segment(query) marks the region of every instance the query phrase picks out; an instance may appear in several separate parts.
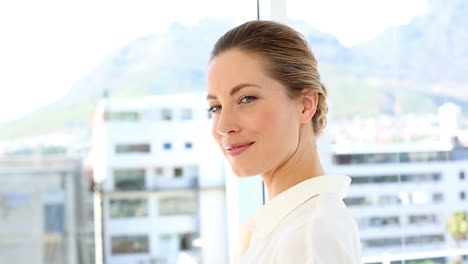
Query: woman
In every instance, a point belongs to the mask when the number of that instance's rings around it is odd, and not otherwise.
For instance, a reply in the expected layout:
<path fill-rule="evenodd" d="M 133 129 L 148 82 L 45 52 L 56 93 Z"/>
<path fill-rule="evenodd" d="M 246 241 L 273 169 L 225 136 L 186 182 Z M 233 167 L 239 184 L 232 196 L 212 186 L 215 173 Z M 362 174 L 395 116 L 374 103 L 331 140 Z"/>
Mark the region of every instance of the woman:
<path fill-rule="evenodd" d="M 317 62 L 304 37 L 288 26 L 269 21 L 251 21 L 230 30 L 217 41 L 211 55 L 207 82 L 209 110 L 213 115 L 212 134 L 230 164 L 235 175 L 241 178 L 260 175 L 265 183 L 270 200 L 243 224 L 235 263 L 266 263 L 361 264 L 361 252 L 357 224 L 343 202 L 351 181 L 349 176 L 325 175 L 319 159 L 316 142 L 326 124 L 327 105 L 326 101 L 327 93 L 317 70 Z"/>

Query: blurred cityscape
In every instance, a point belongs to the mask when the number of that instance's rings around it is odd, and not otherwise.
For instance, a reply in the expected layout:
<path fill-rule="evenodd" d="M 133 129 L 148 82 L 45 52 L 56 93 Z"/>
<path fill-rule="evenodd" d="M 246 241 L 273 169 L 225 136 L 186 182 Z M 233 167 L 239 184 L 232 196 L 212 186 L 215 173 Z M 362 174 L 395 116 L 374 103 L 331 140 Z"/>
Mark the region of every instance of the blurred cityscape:
<path fill-rule="evenodd" d="M 234 25 L 231 19 L 206 17 L 191 27 L 174 22 L 165 33 L 140 37 L 111 54 L 72 87 L 64 97 L 16 120 L 0 123 L 0 263 L 95 264 L 154 264 L 191 263 L 210 264 L 229 263 L 233 231 L 228 216 L 232 211 L 228 186 L 230 171 L 211 136 L 211 117 L 206 110 L 205 75 L 210 50 L 217 38 Z M 326 131 L 318 142 L 321 160 L 327 173 L 349 175 L 353 179 L 345 202 L 359 225 L 364 264 L 468 264 L 468 178 L 468 94 L 467 89 L 468 43 L 468 4 L 462 0 L 430 0 L 427 14 L 415 18 L 408 24 L 389 28 L 371 40 L 346 48 L 333 36 L 320 31 L 297 17 L 288 17 L 288 23 L 305 35 L 318 59 L 321 77 L 328 88 L 330 112 Z"/>
<path fill-rule="evenodd" d="M 210 117 L 206 110 L 204 94 L 192 93 L 122 99 L 103 99 L 97 106 L 91 121 L 92 134 L 79 139 L 65 136 L 59 144 L 60 135 L 54 135 L 52 141 L 42 138 L 34 140 L 3 143 L 1 151 L 0 220 L 1 263 L 96 263 L 96 254 L 107 263 L 229 263 L 225 178 L 226 172 L 221 154 L 210 137 Z M 329 131 L 320 141 L 320 149 L 324 165 L 328 172 L 352 176 L 352 184 L 345 202 L 358 222 L 365 260 L 379 259 L 384 253 L 396 256 L 392 260 L 401 261 L 413 255 L 423 259 L 426 254 L 445 249 L 468 248 L 465 229 L 462 239 L 452 236 L 447 228 L 449 217 L 456 212 L 466 212 L 468 187 L 468 131 L 459 107 L 454 104 L 443 104 L 434 115 L 401 117 L 398 122 L 388 116 L 340 121 L 331 119 Z M 429 258 L 435 263 L 447 263 L 448 256 L 441 255 Z"/>

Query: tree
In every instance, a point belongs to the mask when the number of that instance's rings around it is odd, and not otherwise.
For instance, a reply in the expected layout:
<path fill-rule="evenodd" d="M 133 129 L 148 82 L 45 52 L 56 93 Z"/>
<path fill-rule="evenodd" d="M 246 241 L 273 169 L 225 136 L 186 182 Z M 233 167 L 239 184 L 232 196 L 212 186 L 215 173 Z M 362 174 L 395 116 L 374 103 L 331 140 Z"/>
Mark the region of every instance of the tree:
<path fill-rule="evenodd" d="M 446 230 L 448 231 L 455 241 L 457 245 L 457 248 L 461 248 L 461 242 L 465 240 L 466 240 L 468 231 L 468 220 L 467 213 L 463 211 L 456 211 L 449 216 L 446 223 Z M 462 262 L 462 256 L 460 256 L 455 260 L 455 264 L 461 264 Z"/>

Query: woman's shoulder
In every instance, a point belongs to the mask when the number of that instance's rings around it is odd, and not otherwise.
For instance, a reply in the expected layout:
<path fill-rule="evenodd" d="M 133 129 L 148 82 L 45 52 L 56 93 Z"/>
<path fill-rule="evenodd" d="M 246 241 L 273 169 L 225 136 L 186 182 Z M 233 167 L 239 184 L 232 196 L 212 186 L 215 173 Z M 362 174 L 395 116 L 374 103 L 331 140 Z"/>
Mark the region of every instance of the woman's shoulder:
<path fill-rule="evenodd" d="M 290 222 L 295 222 L 295 224 L 299 226 L 308 225 L 313 226 L 318 225 L 324 227 L 333 227 L 352 224 L 355 223 L 354 218 L 338 194 L 330 193 L 322 193 L 308 200 L 295 209 L 288 218 Z"/>
<path fill-rule="evenodd" d="M 353 244 L 359 242 L 359 234 L 357 225 L 354 218 L 342 201 L 340 197 L 334 194 L 320 194 L 312 199 L 308 200 L 291 213 L 279 226 L 279 230 L 282 230 L 280 237 L 283 241 L 300 240 L 306 240 L 313 239 L 314 241 L 335 240 L 339 240 L 344 243 Z"/>
<path fill-rule="evenodd" d="M 291 218 L 284 222 L 283 231 L 277 242 L 278 256 L 280 259 L 282 254 L 288 255 L 292 252 L 303 252 L 305 260 L 310 258 L 323 261 L 310 263 L 323 263 L 324 258 L 331 261 L 325 263 L 360 263 L 349 260 L 358 260 L 361 256 L 361 249 L 357 227 L 355 220 L 346 207 L 339 202 L 341 198 L 326 194 L 320 194 L 315 201 L 309 201 L 310 204 L 305 203 L 297 209 L 296 215 L 291 215 Z M 333 256 L 327 255 L 322 255 L 326 252 L 335 252 Z"/>

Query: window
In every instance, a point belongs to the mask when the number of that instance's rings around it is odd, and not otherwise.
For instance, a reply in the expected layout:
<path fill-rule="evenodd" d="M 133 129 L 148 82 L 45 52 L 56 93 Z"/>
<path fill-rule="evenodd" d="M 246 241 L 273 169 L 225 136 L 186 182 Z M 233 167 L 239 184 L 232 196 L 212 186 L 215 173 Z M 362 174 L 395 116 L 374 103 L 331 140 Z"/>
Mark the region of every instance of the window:
<path fill-rule="evenodd" d="M 160 215 L 185 215 L 183 214 L 193 215 L 197 213 L 198 207 L 198 203 L 195 195 L 191 197 L 175 197 L 161 198 L 159 201 L 159 211 Z"/>
<path fill-rule="evenodd" d="M 437 218 L 437 216 L 433 214 L 429 214 L 431 215 L 409 215 L 409 224 L 433 224 L 438 223 Z"/>
<path fill-rule="evenodd" d="M 145 189 L 145 174 L 146 174 L 144 169 L 121 169 L 117 170 L 114 170 L 114 180 L 115 188 L 119 190 L 141 190 Z"/>
<path fill-rule="evenodd" d="M 340 154 L 334 155 L 334 160 L 335 164 L 339 165 L 356 164 L 368 164 L 391 163 L 412 163 L 425 162 L 440 161 L 444 161 L 448 160 L 449 152 L 408 152 L 404 153 L 399 153 L 397 156 L 396 153 L 381 153 L 359 154 Z"/>
<path fill-rule="evenodd" d="M 163 120 L 167 120 L 165 121 L 172 120 L 172 113 L 171 109 L 162 109 L 161 114 L 162 121 Z"/>
<path fill-rule="evenodd" d="M 370 183 L 374 184 L 387 183 L 392 183 L 405 182 L 414 183 L 431 182 L 440 181 L 441 177 L 440 173 L 434 173 L 430 174 L 408 174 L 396 175 L 362 176 L 352 176 L 352 184 L 366 184 Z"/>
<path fill-rule="evenodd" d="M 132 235 L 128 236 L 115 236 L 111 237 L 111 246 L 113 255 L 122 254 L 148 253 L 149 253 L 149 237 L 146 235 Z"/>
<path fill-rule="evenodd" d="M 363 246 L 368 247 L 378 247 L 399 246 L 403 240 L 404 244 L 412 245 L 416 244 L 420 245 L 438 243 L 444 242 L 444 235 L 435 235 L 412 236 L 401 238 L 390 238 L 370 239 L 366 239 L 362 241 Z"/>
<path fill-rule="evenodd" d="M 382 227 L 395 226 L 399 226 L 400 224 L 399 217 L 397 216 L 391 216 L 389 217 L 372 217 L 368 219 L 368 226 L 371 227 Z"/>
<path fill-rule="evenodd" d="M 396 195 L 382 195 L 378 197 L 378 204 L 381 205 L 397 205 L 401 203 L 401 199 Z"/>
<path fill-rule="evenodd" d="M 156 168 L 155 171 L 155 175 L 158 176 L 163 176 L 164 174 L 164 168 L 160 167 L 158 168 Z"/>
<path fill-rule="evenodd" d="M 195 237 L 195 234 L 187 233 L 183 234 L 182 233 L 179 237 L 180 245 L 180 250 L 184 251 L 187 250 L 191 250 L 193 247 L 192 242 Z"/>
<path fill-rule="evenodd" d="M 344 201 L 347 206 L 364 205 L 370 204 L 370 201 L 365 197 L 351 197 L 347 198 L 344 198 Z"/>
<path fill-rule="evenodd" d="M 362 247 L 365 248 L 375 248 L 382 247 L 397 246 L 401 244 L 401 238 L 380 238 L 378 239 L 365 239 L 361 241 L 362 243 Z"/>
<path fill-rule="evenodd" d="M 150 145 L 148 144 L 117 144 L 115 148 L 115 152 L 118 154 L 138 153 L 149 153 L 150 151 Z"/>
<path fill-rule="evenodd" d="M 192 118 L 192 109 L 188 108 L 185 108 L 181 110 L 181 119 L 184 120 L 191 120 Z"/>
<path fill-rule="evenodd" d="M 410 245 L 415 244 L 421 245 L 424 244 L 429 244 L 440 243 L 445 241 L 444 235 L 425 235 L 421 236 L 411 236 L 405 237 L 404 241 L 406 242 L 404 243 Z"/>
<path fill-rule="evenodd" d="M 460 199 L 461 200 L 465 200 L 466 199 L 466 195 L 464 191 L 463 191 L 459 193 Z"/>
<path fill-rule="evenodd" d="M 140 114 L 137 112 L 105 112 L 105 120 L 110 121 L 136 121 L 140 119 Z"/>
<path fill-rule="evenodd" d="M 183 175 L 183 168 L 179 167 L 175 167 L 177 168 L 174 168 L 174 177 L 177 178 L 181 178 Z"/>
<path fill-rule="evenodd" d="M 179 251 L 179 244 L 177 240 L 177 235 L 173 233 L 169 234 L 161 234 L 159 237 L 159 244 L 158 251 L 162 254 L 175 253 Z"/>
<path fill-rule="evenodd" d="M 47 204 L 45 205 L 44 206 L 44 229 L 45 233 L 60 233 L 64 232 L 64 204 Z"/>
<path fill-rule="evenodd" d="M 185 149 L 192 149 L 192 143 L 190 142 L 185 142 Z"/>
<path fill-rule="evenodd" d="M 444 198 L 443 193 L 434 193 L 433 196 L 433 202 L 442 202 Z"/>
<path fill-rule="evenodd" d="M 460 180 L 464 180 L 465 178 L 465 172 L 464 171 L 460 171 L 459 174 L 459 178 Z"/>
<path fill-rule="evenodd" d="M 166 150 L 170 150 L 172 148 L 172 144 L 167 142 L 163 144 L 163 149 Z"/>
<path fill-rule="evenodd" d="M 110 199 L 110 218 L 118 218 L 139 217 L 144 217 L 148 216 L 148 206 L 147 199 L 142 199 L 139 198 L 135 199 Z"/>

